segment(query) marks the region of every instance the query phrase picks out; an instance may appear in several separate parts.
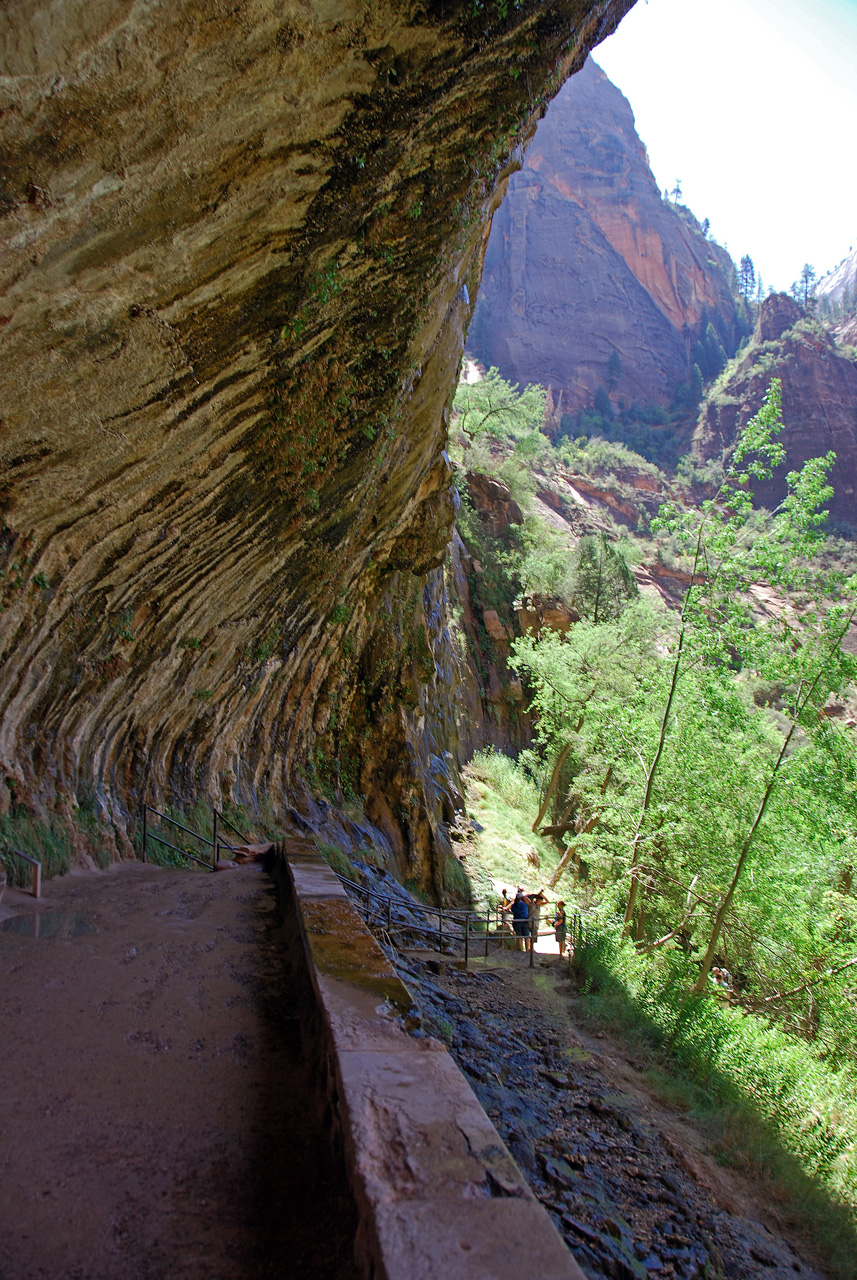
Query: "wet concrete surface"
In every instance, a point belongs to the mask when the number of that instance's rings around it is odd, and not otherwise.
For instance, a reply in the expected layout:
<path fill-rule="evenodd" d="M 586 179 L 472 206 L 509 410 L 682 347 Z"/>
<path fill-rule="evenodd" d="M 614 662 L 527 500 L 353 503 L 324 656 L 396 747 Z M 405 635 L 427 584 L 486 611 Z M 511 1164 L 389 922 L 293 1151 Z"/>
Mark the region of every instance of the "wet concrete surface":
<path fill-rule="evenodd" d="M 46 884 L 40 902 L 7 890 L 2 915 L 23 922 L 0 931 L 0 1206 L 0 1280 L 258 1280 L 268 1277 L 356 1280 L 352 1251 L 356 1217 L 341 1162 L 333 1153 L 321 1117 L 322 1100 L 300 1046 L 302 1008 L 294 992 L 270 882 L 257 866 L 216 875 L 125 864 L 104 873 L 77 873 Z"/>
<path fill-rule="evenodd" d="M 658 1280 L 662 1277 L 699 1280 L 823 1280 L 786 1240 L 753 1215 L 756 1205 L 748 1203 L 745 1210 L 704 1174 L 701 1162 L 682 1158 L 680 1140 L 669 1136 L 639 1099 L 615 1085 L 562 1010 L 556 995 L 563 983 L 559 966 L 533 973 L 522 964 L 467 974 L 450 967 L 437 977 L 422 964 L 399 960 L 399 969 L 419 1003 L 426 1029 L 443 1038 L 543 1205 L 547 1208 L 577 1262 L 593 1280 Z"/>

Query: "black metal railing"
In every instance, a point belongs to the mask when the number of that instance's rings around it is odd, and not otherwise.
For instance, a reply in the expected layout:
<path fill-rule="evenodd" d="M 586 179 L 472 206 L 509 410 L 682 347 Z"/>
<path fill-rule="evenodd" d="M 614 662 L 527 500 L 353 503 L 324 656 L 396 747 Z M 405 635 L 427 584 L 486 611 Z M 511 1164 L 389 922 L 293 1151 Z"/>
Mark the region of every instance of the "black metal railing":
<path fill-rule="evenodd" d="M 337 873 L 339 879 L 348 892 L 361 903 L 368 927 L 382 928 L 391 945 L 399 947 L 406 936 L 436 940 L 436 951 L 449 954 L 448 948 L 463 948 L 465 969 L 468 965 L 472 944 L 483 951 L 488 958 L 491 942 L 498 943 L 503 948 L 524 944 L 529 954 L 529 965 L 533 968 L 536 937 L 519 935 L 504 926 L 508 924 L 500 908 L 488 908 L 483 912 L 432 907 L 413 901 L 406 903 L 400 899 L 365 887 Z M 583 922 L 580 912 L 574 912 L 570 918 L 567 939 L 570 943 L 569 956 L 581 945 L 583 937 Z M 394 907 L 398 907 L 400 912 L 434 919 L 437 924 L 419 923 L 410 920 L 394 920 Z M 554 936 L 554 928 L 538 931 L 538 937 Z"/>
<path fill-rule="evenodd" d="M 147 862 L 148 843 L 153 840 L 165 846 L 174 852 L 214 871 L 217 863 L 220 849 L 227 849 L 231 854 L 237 849 L 219 836 L 219 827 L 225 826 L 241 839 L 242 843 L 248 843 L 247 837 L 227 818 L 216 807 L 212 806 L 213 824 L 213 831 L 211 839 L 151 805 L 146 804 L 142 805 L 142 861 Z M 213 849 L 210 862 L 183 847 L 173 844 L 150 827 L 148 819 L 150 813 L 164 821 Z"/>

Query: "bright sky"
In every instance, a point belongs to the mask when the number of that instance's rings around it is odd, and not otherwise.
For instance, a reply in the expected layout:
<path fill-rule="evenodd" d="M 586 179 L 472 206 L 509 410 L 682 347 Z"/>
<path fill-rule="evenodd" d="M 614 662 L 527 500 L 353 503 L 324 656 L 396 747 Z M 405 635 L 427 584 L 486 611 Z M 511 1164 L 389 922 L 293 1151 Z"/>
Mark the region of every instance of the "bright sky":
<path fill-rule="evenodd" d="M 701 219 L 710 218 L 712 235 L 728 248 L 736 263 L 749 252 L 766 288 L 788 289 L 806 261 L 821 275 L 835 267 L 857 242 L 857 0 L 639 0 L 615 33 L 595 50 L 595 59 L 630 102 L 657 181 L 663 190 L 681 179 L 683 202 Z"/>

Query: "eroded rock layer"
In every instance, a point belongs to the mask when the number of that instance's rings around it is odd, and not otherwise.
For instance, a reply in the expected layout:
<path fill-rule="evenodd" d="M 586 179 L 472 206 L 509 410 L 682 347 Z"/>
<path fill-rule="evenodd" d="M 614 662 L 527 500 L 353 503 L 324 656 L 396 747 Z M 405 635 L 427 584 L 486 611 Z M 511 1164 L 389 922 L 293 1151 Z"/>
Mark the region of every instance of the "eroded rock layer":
<path fill-rule="evenodd" d="M 315 820 L 310 798 L 325 789 L 335 806 L 361 787 L 394 852 L 423 883 L 437 883 L 436 835 L 452 805 L 447 737 L 451 734 L 438 569 L 449 537 L 455 501 L 445 455 L 445 412 L 478 279 L 488 220 L 541 106 L 634 0 L 563 0 L 515 7 L 350 0 L 248 0 L 234 4 L 69 0 L 46 9 L 32 0 L 13 0 L 0 13 L 3 255 L 0 287 L 3 610 L 0 625 L 0 803 L 73 818 L 81 804 L 96 810 L 99 842 L 127 854 L 141 797 L 183 804 L 196 797 L 296 808 Z"/>

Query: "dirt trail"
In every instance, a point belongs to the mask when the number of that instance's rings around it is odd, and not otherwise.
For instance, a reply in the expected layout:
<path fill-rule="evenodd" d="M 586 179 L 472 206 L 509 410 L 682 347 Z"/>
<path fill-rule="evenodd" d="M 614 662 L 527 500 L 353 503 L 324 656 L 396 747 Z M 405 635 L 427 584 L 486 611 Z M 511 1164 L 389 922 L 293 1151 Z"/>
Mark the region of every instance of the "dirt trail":
<path fill-rule="evenodd" d="M 218 875 L 125 864 L 102 873 L 76 873 L 48 883 L 41 901 L 7 890 L 0 919 L 0 1204 L 0 1280 L 253 1280 L 274 1275 L 352 1280 L 353 1213 L 341 1174 L 318 1123 L 319 1106 L 300 1049 L 300 1010 L 292 999 L 270 881 L 256 866 Z M 9 933 L 9 906 L 18 914 Z"/>
<path fill-rule="evenodd" d="M 777 1218 L 775 1206 L 762 1189 L 736 1171 L 718 1167 L 698 1129 L 656 1098 L 626 1048 L 606 1036 L 591 1036 L 574 1024 L 570 986 L 558 961 L 530 970 L 522 959 L 491 959 L 486 970 L 465 974 L 452 969 L 437 978 L 412 963 L 403 975 L 415 991 L 428 1029 L 443 1037 L 576 1257 L 589 1275 L 610 1280 L 659 1280 L 663 1277 L 698 1280 L 719 1276 L 733 1280 L 822 1280 L 807 1242 L 792 1237 Z"/>

